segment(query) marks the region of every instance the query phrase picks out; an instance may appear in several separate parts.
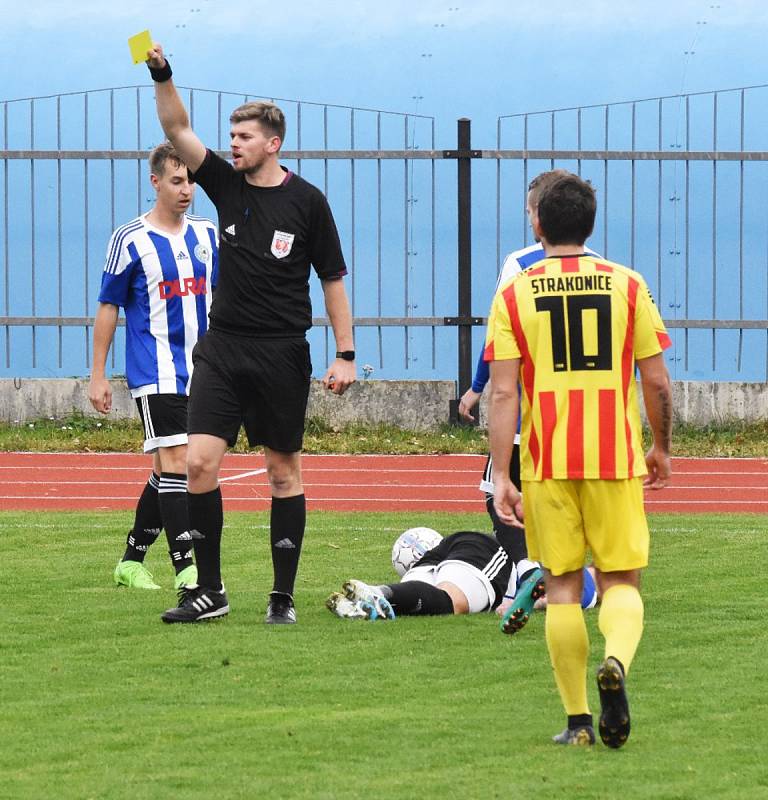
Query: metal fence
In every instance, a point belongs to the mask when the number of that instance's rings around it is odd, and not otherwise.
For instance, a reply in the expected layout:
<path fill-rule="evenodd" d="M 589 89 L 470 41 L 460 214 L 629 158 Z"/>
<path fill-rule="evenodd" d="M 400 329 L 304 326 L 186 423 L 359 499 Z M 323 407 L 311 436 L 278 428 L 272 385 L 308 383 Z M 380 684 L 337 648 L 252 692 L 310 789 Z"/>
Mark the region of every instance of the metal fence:
<path fill-rule="evenodd" d="M 679 379 L 762 381 L 768 380 L 768 221 L 764 199 L 768 183 L 765 123 L 767 86 L 499 117 L 495 150 L 472 149 L 469 120 L 460 121 L 455 148 L 435 150 L 435 121 L 431 117 L 277 99 L 289 121 L 282 161 L 325 191 L 334 210 L 350 268 L 349 289 L 356 326 L 356 346 L 368 374 L 384 378 L 457 378 L 461 389 L 467 385 L 482 338 L 482 327 L 503 253 L 531 242 L 524 210 L 527 181 L 540 170 L 560 166 L 579 172 L 596 186 L 600 204 L 592 247 L 611 259 L 633 266 L 646 276 L 674 337 L 671 371 Z M 131 87 L 0 103 L 2 191 L 0 234 L 0 374 L 8 377 L 84 375 L 89 371 L 91 326 L 106 244 L 113 228 L 151 207 L 152 197 L 145 160 L 148 149 L 161 140 L 151 87 Z M 208 146 L 221 150 L 227 140 L 231 108 L 255 96 L 183 88 L 195 129 Z M 326 321 L 319 317 L 309 339 L 319 368 L 333 347 Z M 119 335 L 113 348 L 112 367 L 121 372 L 123 344 Z M 198 192 L 194 212 L 213 216 L 210 201 Z M 322 313 L 321 291 L 314 280 L 312 294 L 316 312 Z"/>
<path fill-rule="evenodd" d="M 0 376 L 85 375 L 90 369 L 90 335 L 107 242 L 114 228 L 148 209 L 154 201 L 146 161 L 149 149 L 163 139 L 156 117 L 152 87 L 130 87 L 0 102 L 0 188 Z M 447 287 L 456 282 L 455 250 L 446 235 L 438 246 L 438 224 L 446 231 L 454 222 L 438 221 L 435 195 L 442 190 L 430 154 L 434 147 L 434 119 L 418 115 L 269 98 L 281 104 L 289 124 L 281 161 L 321 188 L 329 198 L 341 235 L 350 273 L 348 288 L 357 327 L 358 351 L 379 377 L 437 373 L 439 356 L 452 349 L 450 333 L 436 328 L 455 303 Z M 229 137 L 229 114 L 234 107 L 257 96 L 181 88 L 194 128 L 204 142 L 221 153 Z M 318 317 L 310 338 L 316 362 L 325 362 L 333 345 L 325 318 Z M 214 209 L 202 192 L 197 192 L 193 212 L 216 218 Z M 123 335 L 119 331 L 112 354 L 112 368 L 122 371 Z M 322 295 L 318 281 L 311 281 L 313 306 L 322 315 Z M 438 281 L 438 258 L 442 261 L 442 275 L 454 274 Z"/>
<path fill-rule="evenodd" d="M 674 345 L 669 364 L 675 378 L 697 380 L 768 381 L 768 183 L 767 86 L 750 87 L 499 117 L 497 131 L 497 153 L 484 154 L 496 160 L 497 241 L 530 241 L 530 231 L 515 212 L 524 198 L 529 176 L 558 165 L 578 172 L 596 186 L 599 202 L 598 220 L 590 245 L 608 258 L 632 266 L 645 275 L 671 332 Z"/>

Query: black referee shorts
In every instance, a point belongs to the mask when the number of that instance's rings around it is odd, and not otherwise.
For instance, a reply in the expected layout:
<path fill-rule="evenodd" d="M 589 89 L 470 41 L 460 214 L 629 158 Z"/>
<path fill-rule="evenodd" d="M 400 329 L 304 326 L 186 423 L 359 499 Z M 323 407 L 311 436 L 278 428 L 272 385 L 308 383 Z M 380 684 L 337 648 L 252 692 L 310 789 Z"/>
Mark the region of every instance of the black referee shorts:
<path fill-rule="evenodd" d="M 311 374 L 311 363 L 308 343 L 304 338 L 272 339 L 237 336 L 210 330 L 196 345 L 193 354 L 194 369 L 190 388 L 188 430 L 189 434 L 210 434 L 226 440 L 230 447 L 235 444 L 241 424 L 245 430 L 250 446 L 263 445 L 280 452 L 296 452 L 301 450 Z"/>

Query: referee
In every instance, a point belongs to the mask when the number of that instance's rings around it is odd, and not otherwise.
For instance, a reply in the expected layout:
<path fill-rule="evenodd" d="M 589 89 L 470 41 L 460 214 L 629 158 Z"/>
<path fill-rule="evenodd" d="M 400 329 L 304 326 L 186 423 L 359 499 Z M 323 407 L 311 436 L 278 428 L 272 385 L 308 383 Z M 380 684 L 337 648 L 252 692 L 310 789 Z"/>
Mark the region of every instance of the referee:
<path fill-rule="evenodd" d="M 326 308 L 337 344 L 336 358 L 323 376 L 323 385 L 339 396 L 356 380 L 351 313 L 342 278 L 347 272 L 336 226 L 325 196 L 315 187 L 279 164 L 279 152 L 286 134 L 283 111 L 271 103 L 249 102 L 235 109 L 230 116 L 232 165 L 207 149 L 191 128 L 189 117 L 171 79 L 171 69 L 159 44 L 148 51 L 148 65 L 155 84 L 157 111 L 162 128 L 218 211 L 220 238 L 220 275 L 211 310 L 209 332 L 195 349 L 189 408 L 188 483 L 189 512 L 200 585 L 180 590 L 179 606 L 161 615 L 166 623 L 190 623 L 226 615 L 230 611 L 221 575 L 220 552 L 223 521 L 222 499 L 218 479 L 221 461 L 243 425 L 251 447 L 263 445 L 272 498 L 270 528 L 274 580 L 265 618 L 269 624 L 295 624 L 293 592 L 305 528 L 306 507 L 301 475 L 300 454 L 312 366 L 306 334 L 313 320 L 308 286 L 311 265 L 321 280 Z"/>

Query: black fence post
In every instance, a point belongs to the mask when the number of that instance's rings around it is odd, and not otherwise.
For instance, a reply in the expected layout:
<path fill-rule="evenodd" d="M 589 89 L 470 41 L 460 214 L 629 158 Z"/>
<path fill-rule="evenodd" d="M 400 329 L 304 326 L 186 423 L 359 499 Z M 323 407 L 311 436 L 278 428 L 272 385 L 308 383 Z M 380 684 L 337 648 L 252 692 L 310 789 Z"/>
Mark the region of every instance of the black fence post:
<path fill-rule="evenodd" d="M 457 250 L 458 249 L 458 381 L 457 387 L 459 396 L 471 385 L 473 365 L 472 361 L 471 286 L 472 269 L 471 262 L 471 123 L 469 118 L 460 118 L 458 122 L 457 139 L 458 150 L 457 154 L 458 228 Z M 460 422 L 458 415 L 458 399 L 451 407 L 451 422 Z"/>

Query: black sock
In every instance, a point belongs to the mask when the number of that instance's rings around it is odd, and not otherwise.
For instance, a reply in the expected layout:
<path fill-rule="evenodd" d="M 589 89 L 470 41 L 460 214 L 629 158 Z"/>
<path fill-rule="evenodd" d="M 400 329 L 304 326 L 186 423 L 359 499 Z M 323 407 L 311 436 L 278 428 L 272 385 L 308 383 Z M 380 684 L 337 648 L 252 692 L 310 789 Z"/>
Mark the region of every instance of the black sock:
<path fill-rule="evenodd" d="M 187 502 L 187 480 L 185 474 L 180 474 L 163 472 L 160 477 L 159 496 L 159 503 L 168 544 L 171 562 L 177 574 L 192 564 L 192 538 L 189 531 L 189 516 Z"/>
<path fill-rule="evenodd" d="M 220 488 L 218 487 L 213 491 L 201 494 L 187 493 L 190 529 L 193 539 L 195 558 L 198 570 L 198 584 L 209 589 L 218 590 L 222 588 L 220 555 L 223 521 L 223 508 Z"/>
<path fill-rule="evenodd" d="M 493 505 L 493 495 L 488 495 L 486 499 L 486 508 L 493 524 L 493 531 L 500 544 L 503 548 L 511 560 L 515 563 L 523 559 L 527 558 L 527 550 L 524 529 L 508 526 L 499 519 Z"/>
<path fill-rule="evenodd" d="M 306 502 L 304 494 L 286 498 L 272 497 L 270 524 L 270 532 L 273 569 L 273 591 L 293 595 L 294 588 L 306 523 Z"/>
<path fill-rule="evenodd" d="M 137 503 L 133 528 L 129 533 L 126 541 L 127 547 L 121 560 L 127 560 L 143 562 L 147 551 L 157 538 L 163 526 L 158 497 L 159 478 L 153 471 Z"/>
<path fill-rule="evenodd" d="M 568 715 L 568 720 L 567 725 L 568 729 L 573 730 L 587 726 L 592 727 L 593 725 L 593 719 L 591 714 L 580 714 L 578 715 Z"/>
<path fill-rule="evenodd" d="M 454 613 L 452 598 L 444 591 L 425 582 L 419 581 L 407 581 L 400 583 L 388 585 L 392 593 L 388 598 L 396 614 L 407 615 L 446 615 Z"/>

